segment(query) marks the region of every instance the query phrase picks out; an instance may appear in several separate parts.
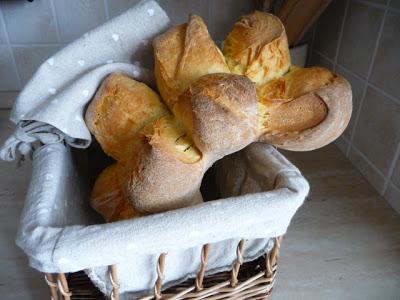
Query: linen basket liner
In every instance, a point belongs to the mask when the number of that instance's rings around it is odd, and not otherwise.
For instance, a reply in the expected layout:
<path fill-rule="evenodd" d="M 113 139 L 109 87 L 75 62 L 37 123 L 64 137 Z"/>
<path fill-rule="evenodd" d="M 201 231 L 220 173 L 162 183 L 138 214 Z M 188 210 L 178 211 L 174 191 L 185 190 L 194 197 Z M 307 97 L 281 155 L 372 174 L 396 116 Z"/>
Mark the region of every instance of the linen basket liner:
<path fill-rule="evenodd" d="M 268 250 L 268 238 L 283 235 L 298 207 L 302 204 L 309 189 L 308 183 L 296 168 L 273 147 L 260 143 L 254 143 L 238 153 L 226 157 L 219 162 L 218 171 L 218 184 L 224 199 L 207 202 L 194 206 L 114 223 L 90 225 L 99 222 L 93 216 L 93 210 L 88 207 L 88 188 L 85 181 L 86 172 L 81 172 L 69 146 L 59 143 L 44 146 L 34 152 L 32 180 L 29 187 L 16 242 L 29 257 L 30 265 L 40 271 L 49 273 L 60 272 L 64 273 L 85 270 L 94 283 L 108 296 L 112 291 L 107 266 L 117 264 L 121 293 L 128 291 L 139 292 L 152 290 L 157 276 L 156 265 L 159 254 L 167 252 L 165 269 L 164 288 L 185 278 L 195 276 L 199 266 L 202 244 L 211 243 L 208 272 L 229 270 L 236 257 L 236 247 L 240 239 L 246 239 L 245 261 L 253 260 Z"/>
<path fill-rule="evenodd" d="M 170 27 L 170 19 L 155 1 L 142 1 L 130 10 L 88 33 L 63 49 L 43 63 L 18 97 L 10 118 L 17 126 L 13 135 L 7 140 L 0 152 L 1 159 L 14 160 L 21 154 L 25 156 L 33 153 L 33 172 L 16 241 L 28 256 L 31 266 L 42 272 L 72 272 L 84 270 L 104 294 L 110 295 L 112 289 L 108 274 L 108 265 L 117 264 L 121 293 L 129 291 L 137 296 L 152 289 L 157 276 L 156 264 L 159 254 L 166 252 L 164 289 L 196 274 L 199 265 L 202 244 L 211 243 L 207 273 L 229 270 L 236 256 L 236 247 L 240 239 L 247 239 L 244 260 L 253 260 L 272 247 L 269 239 L 285 233 L 292 217 L 308 193 L 309 186 L 298 170 L 275 149 L 268 145 L 256 143 L 237 153 L 223 159 L 218 164 L 218 184 L 224 199 L 155 215 L 107 224 L 95 225 L 101 222 L 88 204 L 87 166 L 75 155 L 82 156 L 71 148 L 87 148 L 92 139 L 84 121 L 84 109 L 103 79 L 112 72 L 121 71 L 152 86 L 154 82 L 152 75 L 144 66 L 150 67 L 152 50 L 151 43 L 152 39 Z M 32 144 L 38 141 L 45 145 L 34 151 Z"/>

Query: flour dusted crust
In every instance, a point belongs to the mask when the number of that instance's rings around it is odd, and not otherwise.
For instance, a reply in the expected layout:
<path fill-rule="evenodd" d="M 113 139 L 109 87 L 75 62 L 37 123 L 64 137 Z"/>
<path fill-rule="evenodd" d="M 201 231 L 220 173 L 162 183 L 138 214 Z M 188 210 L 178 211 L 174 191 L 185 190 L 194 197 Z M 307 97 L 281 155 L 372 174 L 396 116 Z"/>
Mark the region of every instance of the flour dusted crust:
<path fill-rule="evenodd" d="M 220 73 L 205 75 L 193 83 L 180 97 L 176 107 L 182 107 L 186 110 L 181 115 L 178 109 L 176 113 L 190 129 L 193 139 L 200 150 L 206 153 L 212 153 L 221 157 L 239 150 L 243 148 L 256 139 L 257 133 L 257 114 L 258 108 L 255 85 L 248 79 L 242 76 L 231 74 Z"/>
<path fill-rule="evenodd" d="M 229 67 L 232 73 L 238 74 L 246 76 L 258 85 L 264 84 L 270 80 L 280 77 L 288 71 L 290 67 L 290 57 L 287 39 L 283 24 L 275 15 L 257 11 L 249 15 L 243 16 L 234 26 L 232 30 L 228 35 L 223 44 L 223 53 L 225 56 Z"/>
<path fill-rule="evenodd" d="M 140 216 L 138 212 L 133 209 L 123 191 L 122 185 L 119 180 L 119 174 L 121 166 L 117 164 L 113 164 L 102 171 L 98 177 L 92 190 L 91 197 L 91 206 L 107 220 L 112 221 L 120 220 Z"/>
<path fill-rule="evenodd" d="M 155 65 L 154 73 L 159 91 L 166 104 L 172 109 L 179 95 L 187 89 L 192 82 L 204 75 L 214 73 L 229 73 L 229 69 L 221 52 L 210 37 L 207 28 L 200 16 L 192 15 L 187 23 L 173 27 L 165 33 L 159 36 L 153 41 Z"/>
<path fill-rule="evenodd" d="M 294 68 L 288 73 L 257 88 L 259 103 L 259 119 L 261 131 L 260 141 L 271 143 L 285 149 L 297 151 L 307 151 L 321 147 L 329 143 L 342 133 L 346 127 L 350 119 L 352 107 L 351 102 L 352 98 L 350 86 L 346 80 L 324 68 L 316 67 L 309 68 Z"/>
<path fill-rule="evenodd" d="M 268 142 L 284 149 L 295 151 L 310 151 L 325 146 L 334 140 L 343 133 L 349 122 L 352 110 L 352 94 L 350 84 L 343 78 L 337 75 L 333 75 L 330 83 L 323 85 L 284 104 L 282 106 L 293 104 L 295 110 L 289 113 L 287 109 L 285 118 L 289 121 L 302 125 L 308 121 L 313 125 L 299 127 L 300 129 L 293 128 L 285 131 L 270 131 L 266 132 L 261 136 L 260 141 Z M 292 121 L 298 111 L 310 111 L 312 112 L 301 113 L 302 118 L 297 118 Z M 325 116 L 322 121 L 319 121 L 324 114 Z M 280 108 L 284 111 L 286 109 Z"/>
<path fill-rule="evenodd" d="M 200 186 L 204 174 L 213 163 L 224 156 L 237 151 L 256 141 L 266 142 L 282 148 L 297 151 L 313 150 L 331 142 L 343 132 L 349 122 L 352 108 L 351 87 L 345 79 L 326 69 L 318 67 L 300 68 L 291 66 L 286 35 L 282 23 L 275 16 L 260 12 L 254 12 L 238 21 L 224 42 L 223 55 L 211 39 L 204 23 L 199 16 L 190 16 L 188 23 L 175 26 L 154 40 L 155 75 L 160 96 L 144 84 L 136 81 L 123 74 L 112 74 L 105 79 L 88 108 L 86 115 L 86 121 L 90 130 L 106 153 L 115 159 L 116 163 L 105 169 L 97 179 L 91 195 L 91 205 L 109 222 L 184 207 L 202 202 Z"/>
<path fill-rule="evenodd" d="M 169 113 L 167 108 L 163 103 L 157 93 L 155 92 L 145 84 L 132 79 L 126 75 L 118 73 L 113 73 L 104 80 L 87 109 L 85 117 L 86 124 L 91 132 L 96 138 L 101 145 L 104 152 L 119 161 L 124 160 L 131 155 L 137 141 L 136 137 L 144 126 Z"/>
<path fill-rule="evenodd" d="M 184 163 L 163 150 L 164 145 L 160 144 L 156 137 L 142 147 L 142 153 L 126 165 L 124 180 L 124 189 L 126 190 L 130 204 L 137 210 L 143 213 L 154 213 L 189 206 L 202 202 L 202 198 L 199 191 L 202 178 L 206 168 L 204 159 L 192 164 Z"/>

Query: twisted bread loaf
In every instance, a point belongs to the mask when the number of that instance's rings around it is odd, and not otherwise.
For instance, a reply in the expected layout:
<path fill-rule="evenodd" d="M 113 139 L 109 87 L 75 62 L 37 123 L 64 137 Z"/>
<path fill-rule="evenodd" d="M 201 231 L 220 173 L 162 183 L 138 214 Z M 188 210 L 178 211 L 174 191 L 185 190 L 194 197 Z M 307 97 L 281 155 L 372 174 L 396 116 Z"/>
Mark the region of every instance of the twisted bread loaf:
<path fill-rule="evenodd" d="M 104 152 L 113 157 L 117 162 L 103 171 L 92 190 L 91 204 L 106 220 L 111 221 L 192 205 L 203 201 L 199 189 L 203 175 L 214 162 L 224 156 L 237 151 L 258 140 L 274 144 L 283 148 L 295 150 L 311 150 L 325 145 L 340 135 L 347 125 L 351 112 L 351 92 L 349 84 L 342 78 L 323 68 L 311 68 L 303 69 L 291 67 L 286 36 L 280 20 L 269 14 L 257 12 L 242 18 L 235 26 L 224 42 L 223 55 L 211 39 L 204 23 L 199 16 L 191 16 L 188 23 L 176 26 L 154 40 L 155 74 L 158 88 L 165 105 L 157 94 L 148 87 L 122 74 L 112 74 L 102 84 L 88 108 L 86 115 L 86 121 L 90 130 L 102 146 Z"/>

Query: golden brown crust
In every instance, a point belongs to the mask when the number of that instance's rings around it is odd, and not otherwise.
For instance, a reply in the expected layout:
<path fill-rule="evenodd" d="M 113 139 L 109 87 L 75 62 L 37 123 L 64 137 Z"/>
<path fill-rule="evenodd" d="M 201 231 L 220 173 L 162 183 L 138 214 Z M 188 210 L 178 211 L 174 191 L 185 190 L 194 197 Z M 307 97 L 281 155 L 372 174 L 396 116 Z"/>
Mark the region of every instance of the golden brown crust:
<path fill-rule="evenodd" d="M 176 107 L 184 107 L 183 112 L 178 110 L 176 114 L 190 130 L 197 147 L 204 153 L 212 153 L 220 157 L 238 151 L 256 139 L 257 131 L 257 100 L 255 86 L 250 80 L 243 76 L 223 73 L 206 75 L 191 84 L 187 91 L 181 95 L 177 103 Z"/>
<path fill-rule="evenodd" d="M 158 88 L 161 95 L 168 106 L 172 109 L 179 95 L 186 90 L 191 83 L 206 74 L 223 72 L 230 73 L 229 69 L 222 54 L 209 35 L 207 28 L 200 16 L 192 15 L 187 23 L 173 27 L 165 33 L 159 36 L 153 41 L 155 65 L 155 76 Z"/>
<path fill-rule="evenodd" d="M 335 75 L 326 69 L 317 67 L 311 68 L 293 68 L 285 75 L 279 78 L 257 87 L 257 92 L 260 110 L 259 117 L 261 131 L 268 134 L 277 134 L 299 132 L 313 127 L 317 125 L 325 119 L 328 112 L 326 105 L 319 97 L 313 97 L 312 93 L 316 90 L 333 82 Z M 300 97 L 304 95 L 310 95 L 307 97 Z"/>
<path fill-rule="evenodd" d="M 139 216 L 141 215 L 132 208 L 123 192 L 119 179 L 118 173 L 120 169 L 120 165 L 116 164 L 113 164 L 102 171 L 102 173 L 97 178 L 94 186 L 92 190 L 90 199 L 91 205 L 97 212 L 103 216 L 106 221 L 111 222 L 118 220 L 127 219 Z"/>
<path fill-rule="evenodd" d="M 284 149 L 296 151 L 307 151 L 316 149 L 322 147 L 331 142 L 341 135 L 348 124 L 350 119 L 352 108 L 352 98 L 351 87 L 345 79 L 322 68 L 309 68 L 307 69 L 297 69 L 295 75 L 291 74 L 288 75 L 289 80 L 293 86 L 290 92 L 281 93 L 291 97 L 280 97 L 274 104 L 274 99 L 270 97 L 268 104 L 261 109 L 264 114 L 268 114 L 267 118 L 264 117 L 261 129 L 264 133 L 260 136 L 260 141 L 268 142 Z M 304 82 L 302 88 L 300 88 L 300 82 Z M 281 118 L 278 121 L 274 116 Z"/>
<path fill-rule="evenodd" d="M 318 148 L 332 141 L 342 133 L 350 119 L 351 109 L 351 90 L 347 81 L 323 68 L 293 68 L 285 75 L 290 65 L 286 35 L 281 22 L 275 17 L 266 13 L 256 12 L 242 18 L 236 25 L 225 41 L 224 49 L 230 69 L 226 64 L 222 55 L 211 39 L 203 22 L 200 17 L 192 16 L 188 23 L 174 27 L 154 40 L 155 74 L 159 90 L 170 110 L 165 107 L 156 93 L 146 86 L 120 74 L 113 74 L 105 80 L 88 109 L 86 116 L 89 129 L 96 137 L 106 153 L 117 159 L 118 163 L 106 169 L 98 178 L 92 193 L 92 205 L 108 220 L 115 220 L 189 206 L 203 201 L 199 190 L 203 174 L 215 161 L 228 154 L 239 150 L 257 140 L 267 142 L 289 150 L 304 151 Z M 230 70 L 245 76 L 230 74 Z"/>
<path fill-rule="evenodd" d="M 188 164 L 184 163 L 165 150 L 165 145 L 160 142 L 157 136 L 146 136 L 148 142 L 144 143 L 139 154 L 126 164 L 123 178 L 125 178 L 124 187 L 127 193 L 130 202 L 134 209 L 143 213 L 154 213 L 193 205 L 202 202 L 202 198 L 199 190 L 202 178 L 206 168 L 204 158 L 196 163 Z"/>
<path fill-rule="evenodd" d="M 157 94 L 145 84 L 134 80 L 126 75 L 117 73 L 113 73 L 105 79 L 87 109 L 85 119 L 88 127 L 90 131 L 101 145 L 104 152 L 119 161 L 125 160 L 131 155 L 135 146 L 136 138 L 140 131 L 144 126 L 169 113 L 167 109 Z"/>
<path fill-rule="evenodd" d="M 266 13 L 257 11 L 249 15 L 244 16 L 236 23 L 224 42 L 223 49 L 223 53 L 230 69 L 232 73 L 238 74 L 246 76 L 258 85 L 262 85 L 270 80 L 280 77 L 287 72 L 290 66 L 290 58 L 287 39 L 283 24 L 276 16 Z"/>

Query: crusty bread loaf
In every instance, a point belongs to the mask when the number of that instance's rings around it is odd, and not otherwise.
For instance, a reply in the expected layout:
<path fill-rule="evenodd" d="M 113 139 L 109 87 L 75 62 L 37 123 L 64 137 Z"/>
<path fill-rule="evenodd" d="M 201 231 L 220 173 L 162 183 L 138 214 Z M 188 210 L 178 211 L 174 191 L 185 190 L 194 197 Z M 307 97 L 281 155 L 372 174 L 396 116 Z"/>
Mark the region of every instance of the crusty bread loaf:
<path fill-rule="evenodd" d="M 128 196 L 128 200 L 134 208 L 134 209 L 143 213 L 155 213 L 193 205 L 202 202 L 202 198 L 199 190 L 204 171 L 206 167 L 203 159 L 195 163 L 184 163 L 165 150 L 165 145 L 157 134 L 148 137 L 148 142 L 143 144 L 140 153 L 124 166 L 124 189 Z"/>
<path fill-rule="evenodd" d="M 101 145 L 104 152 L 119 161 L 131 156 L 137 140 L 137 136 L 143 127 L 161 117 L 169 114 L 167 107 L 162 103 L 159 95 L 145 84 L 134 80 L 123 74 L 113 73 L 105 79 L 87 109 L 85 119 L 90 131 Z"/>
<path fill-rule="evenodd" d="M 258 133 L 257 128 L 257 115 L 258 107 L 255 86 L 246 77 L 230 74 L 219 73 L 206 75 L 201 78 L 190 85 L 186 92 L 181 95 L 175 107 L 175 114 L 189 130 L 197 147 L 204 153 L 212 153 L 221 157 L 239 150 L 243 148 L 256 139 Z"/>
<path fill-rule="evenodd" d="M 257 11 L 249 15 L 244 16 L 234 25 L 233 29 L 228 35 L 223 44 L 223 53 L 230 69 L 232 73 L 238 74 L 246 76 L 258 85 L 261 85 L 273 79 L 280 77 L 288 71 L 290 66 L 290 57 L 287 39 L 284 27 L 279 18 L 267 13 Z"/>
<path fill-rule="evenodd" d="M 134 211 L 133 207 L 128 201 L 124 194 L 123 188 L 119 181 L 120 177 L 118 173 L 120 172 L 120 165 L 116 164 L 113 164 L 102 171 L 102 172 L 98 177 L 92 190 L 91 197 L 91 206 L 107 220 L 109 221 L 113 221 L 132 218 L 140 215 L 138 212 Z"/>
<path fill-rule="evenodd" d="M 286 34 L 281 21 L 273 15 L 257 11 L 249 15 L 242 17 L 224 41 L 223 51 L 230 69 L 233 73 L 245 75 L 257 85 L 257 94 L 259 102 L 259 117 L 260 141 L 267 142 L 288 150 L 305 151 L 316 149 L 330 143 L 342 133 L 350 120 L 351 110 L 351 89 L 349 84 L 341 77 L 323 68 L 290 68 L 290 58 Z M 320 97 L 325 91 L 329 91 L 329 95 L 324 98 Z M 334 100 L 330 97 L 342 97 Z"/>
<path fill-rule="evenodd" d="M 329 143 L 341 134 L 348 124 L 352 110 L 351 99 L 351 89 L 347 81 L 326 69 L 317 67 L 309 68 L 294 68 L 284 76 L 257 87 L 257 92 L 260 106 L 259 111 L 262 134 L 259 141 L 268 142 L 285 149 L 299 151 L 307 151 L 321 147 Z"/>
<path fill-rule="evenodd" d="M 119 162 L 123 162 L 130 159 L 142 145 L 141 140 L 150 135 L 149 130 L 156 136 L 164 141 L 165 150 L 186 163 L 191 163 L 199 160 L 201 156 L 200 152 L 195 148 L 194 144 L 188 137 L 184 138 L 179 138 L 185 135 L 184 130 L 175 125 L 168 108 L 162 103 L 160 97 L 153 90 L 143 83 L 134 80 L 124 74 L 114 73 L 105 79 L 87 109 L 85 119 L 90 131 L 96 138 L 101 145 L 104 152 L 112 157 Z M 143 131 L 147 127 L 147 132 Z"/>
<path fill-rule="evenodd" d="M 103 83 L 106 87 L 100 87 L 89 107 L 90 111 L 101 112 L 95 120 L 92 113 L 87 115 L 87 123 L 104 150 L 108 149 L 109 154 L 120 148 L 120 139 L 103 139 L 110 130 L 106 125 L 110 121 L 107 117 L 109 111 L 121 117 L 112 119 L 112 126 L 130 134 L 131 141 L 129 152 L 120 150 L 123 155 L 114 156 L 118 164 L 105 170 L 97 180 L 92 193 L 92 205 L 108 220 L 115 215 L 114 211 L 104 212 L 113 208 L 107 201 L 107 189 L 113 189 L 112 196 L 122 189 L 115 198 L 119 208 L 128 201 L 136 213 L 143 214 L 154 213 L 195 204 L 201 202 L 202 198 L 199 190 L 202 178 L 207 169 L 218 159 L 227 154 L 240 150 L 257 138 L 257 102 L 255 85 L 245 77 L 226 73 L 205 75 L 190 85 L 186 93 L 182 95 L 181 101 L 186 103 L 178 106 L 188 106 L 193 115 L 186 115 L 181 121 L 167 112 L 153 116 L 148 116 L 142 127 L 137 127 L 135 131 L 127 131 L 119 123 L 142 113 L 142 107 L 131 102 L 131 107 L 138 107 L 137 112 L 133 109 L 126 111 L 127 104 L 116 105 L 110 97 L 110 91 L 107 87 L 120 83 L 122 77 L 124 83 L 119 89 L 128 102 L 142 101 L 143 95 L 153 95 L 147 91 L 123 89 L 123 86 L 131 86 L 136 84 L 134 80 L 120 74 L 110 75 Z M 191 122 L 191 129 L 182 126 Z M 118 176 L 118 181 L 111 176 Z"/>
<path fill-rule="evenodd" d="M 92 204 L 108 221 L 158 212 L 200 203 L 202 199 L 199 189 L 203 175 L 214 162 L 224 156 L 239 150 L 255 141 L 267 142 L 286 149 L 300 151 L 316 149 L 332 141 L 341 134 L 349 122 L 351 111 L 351 89 L 346 80 L 324 68 L 302 68 L 291 67 L 285 31 L 279 19 L 266 13 L 256 12 L 241 19 L 224 42 L 224 51 L 228 64 L 209 36 L 207 28 L 199 16 L 191 16 L 188 23 L 176 26 L 154 40 L 155 76 L 162 99 L 148 87 L 122 74 L 112 74 L 102 84 L 88 108 L 86 118 L 87 125 L 106 153 L 116 159 L 117 163 L 107 168 L 98 178 L 92 192 Z"/>
<path fill-rule="evenodd" d="M 229 69 L 221 52 L 210 37 L 207 28 L 200 16 L 192 15 L 187 23 L 172 27 L 169 31 L 157 37 L 153 42 L 155 66 L 154 72 L 159 91 L 166 104 L 172 109 L 179 95 L 186 90 L 191 83 L 204 75 L 212 73 L 229 73 Z"/>
<path fill-rule="evenodd" d="M 273 117 L 264 117 L 263 133 L 260 138 L 260 141 L 268 142 L 284 149 L 295 151 L 307 151 L 316 149 L 324 146 L 330 143 L 343 133 L 349 122 L 352 111 L 352 94 L 350 85 L 345 79 L 338 75 L 332 73 L 328 70 L 323 68 L 313 67 L 314 68 L 299 69 L 289 73 L 283 80 L 291 81 L 292 88 L 288 87 L 285 97 L 287 97 L 285 102 L 274 107 L 269 105 L 264 106 L 264 115 L 268 115 Z M 276 119 L 280 116 L 280 120 Z"/>

